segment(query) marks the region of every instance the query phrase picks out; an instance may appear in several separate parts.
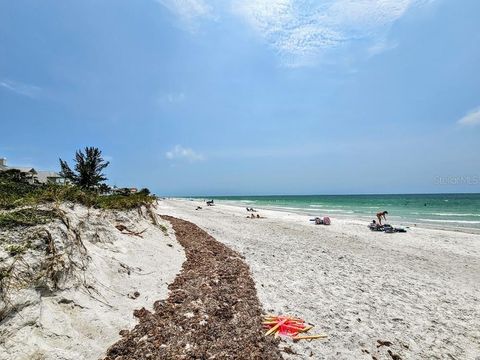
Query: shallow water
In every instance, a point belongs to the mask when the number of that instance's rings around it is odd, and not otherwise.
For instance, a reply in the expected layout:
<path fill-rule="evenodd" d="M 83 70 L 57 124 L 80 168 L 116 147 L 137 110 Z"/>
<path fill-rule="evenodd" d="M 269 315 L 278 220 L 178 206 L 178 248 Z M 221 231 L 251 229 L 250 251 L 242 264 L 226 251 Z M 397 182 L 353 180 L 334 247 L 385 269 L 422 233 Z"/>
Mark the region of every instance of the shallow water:
<path fill-rule="evenodd" d="M 216 200 L 238 204 L 242 204 L 246 207 L 265 207 L 304 213 L 314 216 L 343 216 L 374 219 L 377 212 L 385 210 L 389 212 L 386 220 L 404 223 L 422 223 L 434 226 L 461 228 L 471 228 L 480 229 L 480 194 L 399 194 L 397 195 L 323 195 L 289 196 L 232 196 L 212 197 Z"/>

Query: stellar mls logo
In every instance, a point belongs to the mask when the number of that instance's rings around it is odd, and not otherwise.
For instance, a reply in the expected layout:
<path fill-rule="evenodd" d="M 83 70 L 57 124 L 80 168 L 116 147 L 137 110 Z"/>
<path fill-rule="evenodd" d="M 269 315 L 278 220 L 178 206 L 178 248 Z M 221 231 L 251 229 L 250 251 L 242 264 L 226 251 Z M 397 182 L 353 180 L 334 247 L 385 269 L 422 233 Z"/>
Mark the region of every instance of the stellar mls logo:
<path fill-rule="evenodd" d="M 434 180 L 436 186 L 437 185 L 480 185 L 480 175 L 474 175 L 472 176 L 436 176 Z"/>

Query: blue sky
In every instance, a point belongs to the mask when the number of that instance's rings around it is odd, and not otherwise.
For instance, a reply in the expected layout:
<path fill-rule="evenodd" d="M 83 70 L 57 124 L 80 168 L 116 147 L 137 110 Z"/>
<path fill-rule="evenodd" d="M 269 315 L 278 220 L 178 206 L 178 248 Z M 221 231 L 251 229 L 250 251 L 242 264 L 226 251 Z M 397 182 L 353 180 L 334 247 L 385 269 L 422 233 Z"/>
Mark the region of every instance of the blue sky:
<path fill-rule="evenodd" d="M 478 20 L 480 2 L 476 0 L 269 0 L 42 0 L 0 0 L 0 154 L 12 165 L 31 165 L 41 169 L 58 169 L 58 157 L 71 160 L 76 149 L 97 145 L 112 163 L 106 171 L 111 184 L 145 186 L 162 195 L 401 193 L 432 192 L 479 192 L 480 162 L 480 26 Z M 458 181 L 438 181 L 450 177 L 463 177 Z"/>

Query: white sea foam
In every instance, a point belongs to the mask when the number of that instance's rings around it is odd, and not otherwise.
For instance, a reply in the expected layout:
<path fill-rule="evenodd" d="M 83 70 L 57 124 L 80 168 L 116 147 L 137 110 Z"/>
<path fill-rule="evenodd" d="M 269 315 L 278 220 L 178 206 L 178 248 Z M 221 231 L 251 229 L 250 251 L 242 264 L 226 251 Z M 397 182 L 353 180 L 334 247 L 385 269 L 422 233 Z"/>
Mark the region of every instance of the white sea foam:
<path fill-rule="evenodd" d="M 276 206 L 266 205 L 265 208 L 273 209 L 284 210 L 309 210 L 304 208 L 298 207 L 292 207 L 280 206 Z"/>
<path fill-rule="evenodd" d="M 326 206 L 327 205 L 316 204 L 313 204 L 309 205 L 309 207 L 318 208 L 322 208 Z M 329 206 L 335 208 L 342 208 L 342 206 L 328 205 Z"/>
<path fill-rule="evenodd" d="M 411 212 L 410 215 L 420 215 L 427 216 L 431 215 L 436 216 L 448 216 L 467 217 L 480 217 L 480 214 L 470 213 L 427 213 L 415 212 Z"/>
<path fill-rule="evenodd" d="M 351 210 L 348 210 L 336 208 L 326 208 L 319 206 L 314 206 L 310 205 L 310 207 L 314 208 L 316 210 L 328 212 L 334 212 L 343 213 L 354 214 L 355 212 Z"/>
<path fill-rule="evenodd" d="M 460 216 L 467 217 L 465 216 L 476 217 L 480 217 L 480 214 L 468 213 L 432 213 L 427 215 L 445 216 Z"/>
<path fill-rule="evenodd" d="M 480 221 L 461 220 L 455 220 L 437 219 L 418 219 L 419 221 L 432 222 L 452 223 L 463 224 L 480 224 Z"/>

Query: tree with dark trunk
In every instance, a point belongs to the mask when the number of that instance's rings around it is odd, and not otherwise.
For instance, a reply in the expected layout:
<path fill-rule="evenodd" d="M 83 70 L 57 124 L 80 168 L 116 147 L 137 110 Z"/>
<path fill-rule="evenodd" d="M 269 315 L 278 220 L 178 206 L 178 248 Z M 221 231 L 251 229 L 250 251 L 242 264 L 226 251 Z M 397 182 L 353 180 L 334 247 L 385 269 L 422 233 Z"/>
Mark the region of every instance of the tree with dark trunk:
<path fill-rule="evenodd" d="M 60 173 L 63 177 L 79 187 L 90 190 L 96 189 L 107 179 L 102 172 L 109 164 L 109 162 L 103 160 L 101 151 L 95 147 L 85 147 L 84 152 L 77 150 L 75 158 L 75 167 L 73 171 L 65 160 L 60 159 L 61 172 Z"/>

